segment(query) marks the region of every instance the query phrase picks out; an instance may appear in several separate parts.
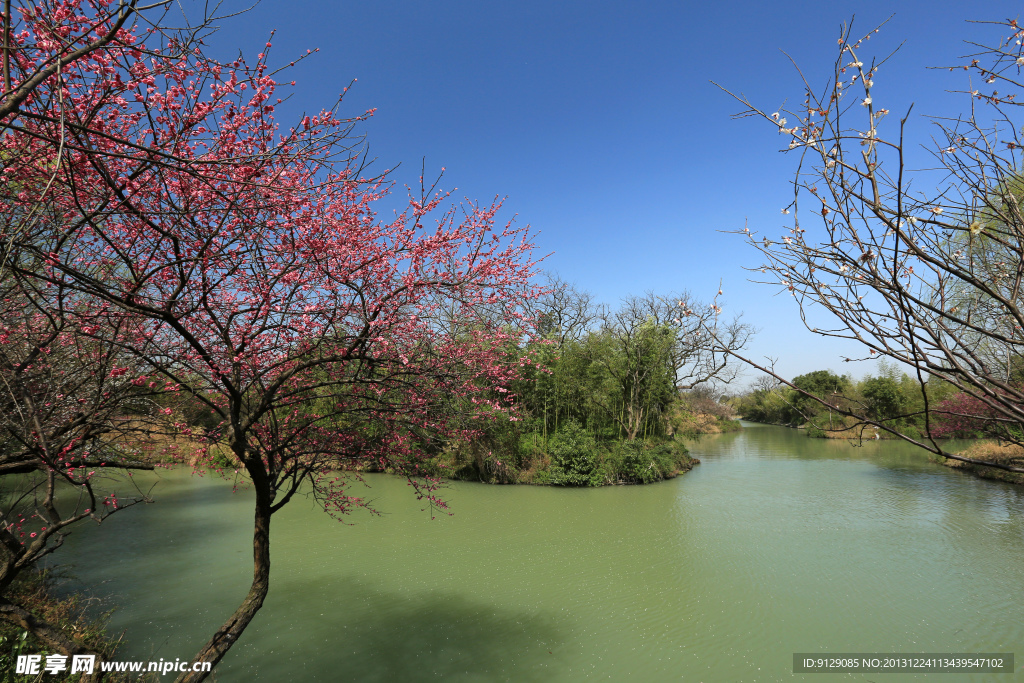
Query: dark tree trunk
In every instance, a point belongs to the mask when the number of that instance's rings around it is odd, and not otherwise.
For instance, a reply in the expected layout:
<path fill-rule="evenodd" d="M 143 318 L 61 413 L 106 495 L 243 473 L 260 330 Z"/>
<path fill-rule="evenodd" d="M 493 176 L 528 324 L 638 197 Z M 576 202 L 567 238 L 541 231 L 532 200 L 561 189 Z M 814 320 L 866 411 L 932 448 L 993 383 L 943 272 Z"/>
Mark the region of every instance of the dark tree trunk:
<path fill-rule="evenodd" d="M 261 608 L 269 590 L 270 560 L 270 523 L 272 502 L 268 485 L 264 475 L 258 483 L 255 476 L 253 483 L 257 493 L 253 539 L 254 559 L 254 577 L 249 591 L 243 602 L 192 660 L 193 665 L 209 662 L 211 669 L 215 667 L 233 645 Z M 184 673 L 176 679 L 176 683 L 198 683 L 204 680 L 210 675 L 209 671 L 190 671 Z"/>

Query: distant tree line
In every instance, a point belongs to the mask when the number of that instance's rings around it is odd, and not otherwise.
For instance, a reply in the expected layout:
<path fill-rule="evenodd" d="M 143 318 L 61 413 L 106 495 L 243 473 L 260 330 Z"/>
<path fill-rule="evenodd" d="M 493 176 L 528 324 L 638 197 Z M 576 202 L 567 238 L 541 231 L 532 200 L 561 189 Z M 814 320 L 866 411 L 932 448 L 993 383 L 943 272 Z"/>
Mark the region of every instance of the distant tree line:
<path fill-rule="evenodd" d="M 985 406 L 960 390 L 953 384 L 934 378 L 923 384 L 890 362 L 881 361 L 875 374 L 870 374 L 859 380 L 827 370 L 820 370 L 793 377 L 789 386 L 767 376 L 759 379 L 746 392 L 730 398 L 728 402 L 743 418 L 757 422 L 807 427 L 809 436 L 857 436 L 862 434 L 864 423 L 850 415 L 863 415 L 913 439 L 929 438 L 977 438 L 990 436 L 991 420 L 986 419 Z"/>

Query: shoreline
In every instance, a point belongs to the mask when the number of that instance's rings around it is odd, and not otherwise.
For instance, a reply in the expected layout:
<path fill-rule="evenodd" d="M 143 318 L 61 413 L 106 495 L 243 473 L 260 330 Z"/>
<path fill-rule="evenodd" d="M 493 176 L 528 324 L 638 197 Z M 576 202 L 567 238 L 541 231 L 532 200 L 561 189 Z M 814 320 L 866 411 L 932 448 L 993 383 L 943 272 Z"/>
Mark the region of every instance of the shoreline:
<path fill-rule="evenodd" d="M 989 440 L 979 440 L 957 454 L 979 460 L 1019 467 L 1024 467 L 1024 448 L 1010 444 L 1002 445 Z M 1012 472 L 1000 469 L 983 466 L 943 457 L 942 465 L 982 478 L 1002 481 L 1018 485 L 1024 485 L 1024 473 Z"/>

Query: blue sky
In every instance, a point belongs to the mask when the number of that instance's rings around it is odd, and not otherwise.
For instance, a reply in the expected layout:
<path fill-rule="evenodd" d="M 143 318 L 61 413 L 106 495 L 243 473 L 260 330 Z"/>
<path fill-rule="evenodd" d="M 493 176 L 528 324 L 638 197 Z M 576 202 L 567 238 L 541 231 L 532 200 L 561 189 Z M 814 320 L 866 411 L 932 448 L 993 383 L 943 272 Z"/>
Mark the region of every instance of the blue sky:
<path fill-rule="evenodd" d="M 353 77 L 359 80 L 347 97 L 343 112 L 353 115 L 373 106 L 378 111 L 364 129 L 378 170 L 396 167 L 397 194 L 417 179 L 423 157 L 429 172 L 447 168 L 441 185 L 473 200 L 507 196 L 506 215 L 537 229 L 538 255 L 552 252 L 543 265 L 610 303 L 632 292 L 685 290 L 709 300 L 722 280 L 726 312 L 740 312 L 760 331 L 750 350 L 753 357 L 778 357 L 778 369 L 787 377 L 825 367 L 859 376 L 874 369 L 873 363 L 842 363 L 857 349 L 803 331 L 793 300 L 769 286 L 751 284 L 743 267 L 760 265 L 759 255 L 737 236 L 721 233 L 745 226 L 778 234 L 796 156 L 779 154 L 780 138 L 763 123 L 729 118 L 741 107 L 708 81 L 715 81 L 771 109 L 800 98 L 800 80 L 782 49 L 793 57 L 813 83 L 823 83 L 831 68 L 840 24 L 856 13 L 855 26 L 864 31 L 895 15 L 868 46 L 879 57 L 904 44 L 876 79 L 875 104 L 899 113 L 915 102 L 908 137 L 925 144 L 930 128 L 924 115 L 960 112 L 964 100 L 945 91 L 966 86 L 966 74 L 926 68 L 954 63 L 968 51 L 962 40 L 992 37 L 991 29 L 965 22 L 1019 17 L 1019 4 L 997 0 L 971 7 L 961 2 L 598 2 L 349 2 L 265 0 L 246 14 L 226 21 L 209 45 L 221 57 L 238 50 L 254 56 L 276 28 L 271 63 L 283 63 L 313 47 L 320 53 L 290 70 L 296 84 L 292 113 L 329 107 Z"/>

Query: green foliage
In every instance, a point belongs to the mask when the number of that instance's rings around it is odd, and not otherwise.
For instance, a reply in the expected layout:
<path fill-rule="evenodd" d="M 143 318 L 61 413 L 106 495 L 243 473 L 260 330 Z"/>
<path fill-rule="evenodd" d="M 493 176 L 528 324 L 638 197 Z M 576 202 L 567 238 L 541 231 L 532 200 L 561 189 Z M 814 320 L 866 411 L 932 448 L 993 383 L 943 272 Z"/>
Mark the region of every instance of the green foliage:
<path fill-rule="evenodd" d="M 770 390 L 762 388 L 753 390 L 731 400 L 732 405 L 745 419 L 776 424 L 806 425 L 806 436 L 821 438 L 830 434 L 856 437 L 856 431 L 842 431 L 858 422 L 853 418 L 843 418 L 841 410 L 863 415 L 911 438 L 923 438 L 927 433 L 925 421 L 925 402 L 919 382 L 892 363 L 880 362 L 876 373 L 857 382 L 827 370 L 814 371 L 794 378 L 793 384 L 837 406 L 841 411 L 833 411 L 785 386 Z M 930 409 L 958 392 L 953 385 L 932 378 L 925 386 Z"/>
<path fill-rule="evenodd" d="M 719 416 L 716 419 L 718 427 L 722 433 L 727 433 L 741 431 L 743 428 L 739 420 L 731 419 Z"/>
<path fill-rule="evenodd" d="M 596 486 L 604 483 L 604 476 L 600 466 L 595 438 L 575 421 L 569 421 L 563 427 L 551 440 L 549 454 L 551 458 L 550 483 L 565 486 Z"/>
<path fill-rule="evenodd" d="M 905 395 L 899 382 L 889 377 L 881 376 L 866 379 L 861 386 L 861 391 L 867 403 L 867 412 L 869 417 L 878 420 L 885 420 L 896 419 L 902 416 L 910 402 L 909 397 Z"/>
<path fill-rule="evenodd" d="M 527 369 L 524 379 L 512 388 L 520 400 L 521 409 L 539 421 L 539 429 L 546 437 L 559 431 L 563 423 L 573 420 L 601 438 L 645 438 L 664 435 L 666 430 L 665 416 L 678 397 L 675 387 L 675 371 L 670 353 L 676 337 L 670 328 L 647 322 L 628 333 L 607 328 L 593 332 L 580 339 L 558 342 L 552 339 L 533 344 L 526 352 L 536 366 Z"/>
<path fill-rule="evenodd" d="M 837 395 L 840 395 L 850 387 L 851 381 L 849 377 L 837 375 L 828 370 L 820 370 L 795 377 L 792 382 L 795 387 L 826 400 L 830 400 Z M 793 392 L 791 421 L 802 421 L 801 417 L 812 417 L 821 413 L 824 409 L 820 404 L 812 398 L 798 392 Z"/>
<path fill-rule="evenodd" d="M 815 424 L 808 424 L 805 433 L 807 437 L 814 438 L 825 438 L 826 434 L 822 428 Z"/>
<path fill-rule="evenodd" d="M 688 455 L 686 448 L 679 442 L 667 441 L 651 446 L 639 441 L 621 443 L 620 452 L 619 479 L 627 482 L 645 484 L 673 477 L 680 471 L 689 469 L 693 461 Z"/>
<path fill-rule="evenodd" d="M 795 392 L 785 386 L 772 389 L 762 388 L 753 390 L 732 400 L 732 405 L 743 418 L 751 421 L 769 424 L 790 424 L 792 420 L 792 412 L 791 405 Z"/>
<path fill-rule="evenodd" d="M 0 672 L 4 672 L 4 676 L 0 683 L 14 683 L 19 679 L 27 679 L 27 676 L 19 676 L 15 674 L 17 657 L 22 654 L 27 654 L 32 651 L 27 648 L 29 633 L 19 628 L 5 626 L 0 627 Z"/>
<path fill-rule="evenodd" d="M 221 469 L 238 469 L 242 466 L 233 456 L 228 449 L 214 446 L 210 450 L 210 455 L 209 462 L 213 467 Z"/>
<path fill-rule="evenodd" d="M 621 455 L 620 473 L 623 479 L 627 481 L 646 484 L 661 479 L 661 473 L 649 450 L 645 448 L 643 443 L 638 441 L 622 443 L 620 451 Z"/>
<path fill-rule="evenodd" d="M 719 402 L 713 391 L 700 385 L 685 394 L 676 389 L 677 371 L 693 351 L 680 333 L 679 321 L 661 314 L 645 300 L 626 302 L 620 313 L 601 315 L 586 309 L 588 302 L 580 300 L 562 309 L 539 313 L 545 338 L 533 340 L 521 347 L 510 341 L 507 362 L 521 368 L 520 378 L 502 387 L 494 387 L 488 398 L 499 404 L 514 396 L 515 420 L 499 409 L 466 422 L 467 439 L 438 444 L 422 474 L 493 483 L 528 483 L 567 486 L 590 486 L 618 483 L 644 483 L 670 477 L 693 466 L 679 438 L 739 429 L 739 424 L 729 419 L 734 413 Z M 443 398 L 435 408 L 448 414 L 471 413 L 475 409 L 459 404 L 457 398 Z"/>

